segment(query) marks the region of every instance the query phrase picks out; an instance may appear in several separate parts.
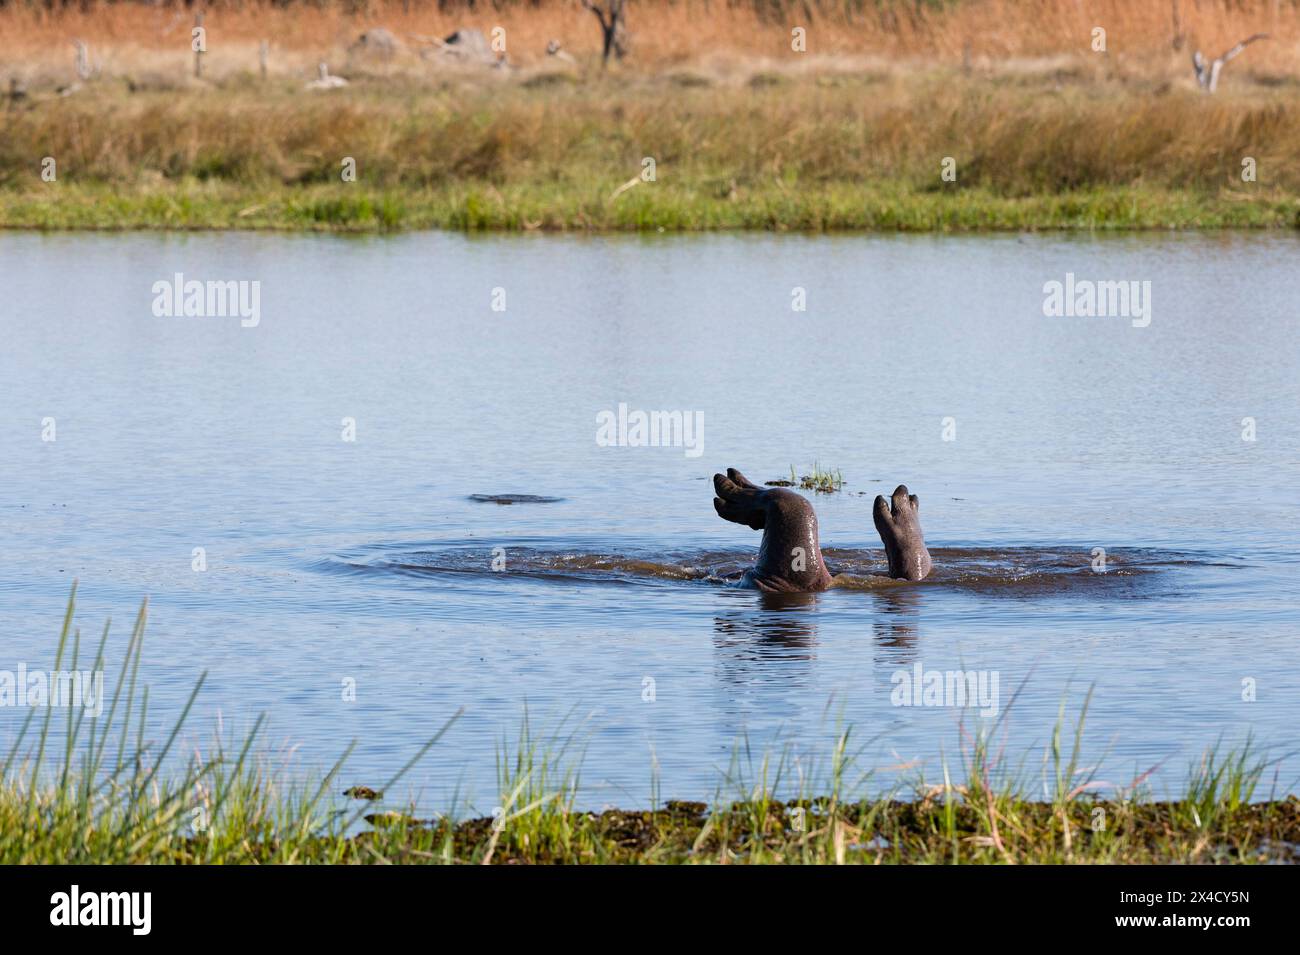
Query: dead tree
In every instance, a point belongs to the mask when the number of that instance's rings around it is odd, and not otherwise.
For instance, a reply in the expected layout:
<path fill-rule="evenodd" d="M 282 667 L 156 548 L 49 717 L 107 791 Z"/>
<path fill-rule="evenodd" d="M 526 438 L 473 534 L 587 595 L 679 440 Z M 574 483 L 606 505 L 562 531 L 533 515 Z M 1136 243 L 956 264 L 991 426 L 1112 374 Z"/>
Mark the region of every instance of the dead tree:
<path fill-rule="evenodd" d="M 84 82 L 89 80 L 93 74 L 88 47 L 84 41 L 75 38 L 70 41 L 75 48 L 74 67 L 76 75 L 80 81 Z"/>
<path fill-rule="evenodd" d="M 1268 34 L 1258 33 L 1240 42 L 1219 57 L 1207 64 L 1200 50 L 1196 50 L 1193 54 L 1192 59 L 1195 72 L 1198 83 L 1202 89 L 1209 93 L 1214 93 L 1217 88 L 1219 76 L 1224 64 L 1238 55 L 1244 50 L 1246 46 L 1258 40 L 1267 38 Z"/>
<path fill-rule="evenodd" d="M 602 65 L 607 65 L 611 57 L 621 60 L 626 52 L 626 37 L 624 23 L 625 0 L 601 0 L 597 3 L 592 0 L 581 0 L 583 7 L 595 15 L 601 26 L 603 38 L 603 48 Z"/>

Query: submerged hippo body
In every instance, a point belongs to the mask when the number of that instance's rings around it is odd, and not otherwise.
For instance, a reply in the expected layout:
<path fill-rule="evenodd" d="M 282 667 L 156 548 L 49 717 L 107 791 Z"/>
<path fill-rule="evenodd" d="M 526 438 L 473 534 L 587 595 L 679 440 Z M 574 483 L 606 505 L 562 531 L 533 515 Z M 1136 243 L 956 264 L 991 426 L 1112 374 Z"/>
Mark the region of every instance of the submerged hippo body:
<path fill-rule="evenodd" d="M 757 487 L 735 469 L 728 469 L 727 475 L 715 474 L 715 509 L 722 518 L 763 531 L 757 565 L 746 573 L 742 583 L 769 592 L 803 592 L 827 589 L 833 581 L 820 551 L 816 513 L 810 501 L 796 492 L 779 488 Z M 917 498 L 900 484 L 890 499 L 878 495 L 874 503 L 873 518 L 885 548 L 889 574 L 893 578 L 919 581 L 929 574 L 932 564 L 920 529 Z"/>

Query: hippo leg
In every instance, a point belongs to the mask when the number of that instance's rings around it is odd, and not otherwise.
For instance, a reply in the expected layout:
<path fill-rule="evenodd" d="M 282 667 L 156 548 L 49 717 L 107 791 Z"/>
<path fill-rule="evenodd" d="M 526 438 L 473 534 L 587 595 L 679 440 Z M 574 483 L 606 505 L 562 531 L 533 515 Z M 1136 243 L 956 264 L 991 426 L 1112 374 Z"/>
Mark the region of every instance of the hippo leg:
<path fill-rule="evenodd" d="M 892 498 L 876 497 L 873 510 L 874 522 L 885 548 L 890 577 L 915 581 L 923 580 L 932 570 L 931 559 L 924 541 L 919 520 L 917 496 L 909 494 L 906 486 L 900 484 L 893 493 Z"/>
<path fill-rule="evenodd" d="M 769 592 L 799 592 L 823 590 L 832 583 L 819 547 L 816 513 L 810 501 L 798 493 L 780 488 L 767 488 L 756 486 L 735 469 L 728 469 L 726 475 L 714 474 L 715 510 L 724 519 L 763 531 L 757 565 L 745 575 L 744 584 Z"/>

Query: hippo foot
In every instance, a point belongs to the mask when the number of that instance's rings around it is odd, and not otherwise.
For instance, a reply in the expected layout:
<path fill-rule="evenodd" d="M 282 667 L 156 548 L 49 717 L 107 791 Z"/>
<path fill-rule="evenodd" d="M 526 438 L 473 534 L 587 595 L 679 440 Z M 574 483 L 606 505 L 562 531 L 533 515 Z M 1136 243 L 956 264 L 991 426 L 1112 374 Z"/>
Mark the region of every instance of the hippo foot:
<path fill-rule="evenodd" d="M 798 493 L 780 488 L 763 488 L 756 485 L 735 469 L 728 469 L 726 475 L 716 474 L 714 506 L 719 516 L 726 520 L 763 531 L 756 567 L 745 574 L 743 584 L 768 592 L 788 593 L 824 590 L 831 584 L 831 576 L 825 566 L 819 544 L 815 511 L 809 501 Z"/>
<path fill-rule="evenodd" d="M 890 499 L 880 496 L 876 496 L 873 512 L 874 522 L 885 548 L 890 577 L 915 581 L 923 580 L 932 570 L 931 559 L 924 541 L 919 520 L 917 496 L 909 494 L 906 486 L 899 485 Z"/>
<path fill-rule="evenodd" d="M 726 475 L 715 474 L 713 479 L 716 495 L 713 502 L 715 509 L 719 516 L 728 521 L 745 525 L 754 530 L 764 530 L 766 525 L 766 490 L 755 485 L 736 469 L 728 467 Z"/>

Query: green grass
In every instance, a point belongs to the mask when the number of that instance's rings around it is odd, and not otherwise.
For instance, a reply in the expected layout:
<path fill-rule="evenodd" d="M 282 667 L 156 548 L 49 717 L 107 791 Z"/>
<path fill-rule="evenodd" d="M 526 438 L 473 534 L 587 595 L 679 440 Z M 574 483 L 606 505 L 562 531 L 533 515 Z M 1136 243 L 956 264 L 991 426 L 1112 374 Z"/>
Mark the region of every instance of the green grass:
<path fill-rule="evenodd" d="M 682 232 L 745 230 L 820 232 L 853 231 L 944 232 L 993 231 L 1295 228 L 1300 225 L 1300 197 L 1282 195 L 1242 198 L 1167 191 L 1140 186 L 1092 188 L 1049 195 L 1007 197 L 977 187 L 949 194 L 874 183 L 812 185 L 793 195 L 774 186 L 750 189 L 743 198 L 730 200 L 714 196 L 699 183 L 663 183 L 608 203 L 578 183 L 458 184 L 435 188 L 396 187 L 377 189 L 357 184 L 244 186 L 239 184 L 183 180 L 170 184 L 128 188 L 98 184 L 66 184 L 35 190 L 0 189 L 0 228 L 49 230 L 230 229 L 376 233 L 408 230 Z"/>
<path fill-rule="evenodd" d="M 69 707 L 65 726 L 55 725 L 53 708 L 32 708 L 0 768 L 0 863 L 224 864 L 273 863 L 814 863 L 1245 863 L 1292 860 L 1300 838 L 1300 798 L 1251 801 L 1271 763 L 1249 744 L 1231 753 L 1214 748 L 1191 770 L 1185 796 L 1168 802 L 1148 799 L 1141 778 L 1106 797 L 1079 757 L 1088 702 L 1084 702 L 1067 745 L 1064 705 L 1045 751 L 1037 784 L 991 752 L 1008 710 L 989 733 L 976 733 L 954 767 L 943 762 L 941 783 L 919 777 L 883 796 L 863 796 L 873 774 L 859 769 L 862 750 L 851 728 L 843 728 L 824 763 L 805 764 L 787 751 L 755 755 L 742 739 L 709 802 L 662 802 L 652 775 L 648 808 L 591 813 L 578 809 L 581 725 L 551 734 L 552 744 L 535 737 L 526 713 L 514 740 L 504 736 L 497 757 L 499 796 L 490 814 L 456 811 L 420 820 L 410 805 L 387 805 L 383 798 L 456 721 L 454 714 L 398 772 L 351 803 L 344 798 L 343 768 L 349 751 L 317 778 L 292 780 L 258 754 L 262 720 L 235 746 L 215 740 L 211 754 L 168 763 L 204 681 L 201 677 L 162 745 L 146 736 L 148 692 L 137 684 L 147 612 L 141 607 L 103 717 L 91 720 Z M 58 644 L 54 668 L 76 669 L 83 653 L 80 633 L 72 628 L 75 587 Z M 106 626 L 92 657 L 92 669 L 103 667 L 109 632 Z"/>

